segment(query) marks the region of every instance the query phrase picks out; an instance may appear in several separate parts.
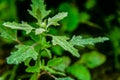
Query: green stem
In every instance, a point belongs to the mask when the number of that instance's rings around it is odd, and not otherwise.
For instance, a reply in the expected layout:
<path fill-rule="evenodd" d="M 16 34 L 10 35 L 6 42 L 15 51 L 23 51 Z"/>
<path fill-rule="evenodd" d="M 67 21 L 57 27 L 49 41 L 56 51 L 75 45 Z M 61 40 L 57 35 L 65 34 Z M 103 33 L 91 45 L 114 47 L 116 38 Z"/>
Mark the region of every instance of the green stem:
<path fill-rule="evenodd" d="M 14 80 L 14 79 L 16 75 L 16 71 L 18 67 L 18 65 L 15 65 L 13 68 L 13 69 L 10 74 L 11 74 L 10 79 L 8 80 Z"/>

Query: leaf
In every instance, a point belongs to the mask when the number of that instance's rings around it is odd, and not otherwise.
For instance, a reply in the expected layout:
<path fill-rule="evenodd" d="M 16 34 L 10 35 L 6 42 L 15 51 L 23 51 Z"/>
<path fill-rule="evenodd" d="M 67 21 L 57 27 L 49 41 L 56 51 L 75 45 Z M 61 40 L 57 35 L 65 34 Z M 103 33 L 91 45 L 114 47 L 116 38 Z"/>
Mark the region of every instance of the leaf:
<path fill-rule="evenodd" d="M 0 32 L 2 37 L 8 40 L 11 40 L 16 41 L 17 39 L 17 31 L 15 30 L 10 29 L 5 27 L 1 25 L 0 28 Z"/>
<path fill-rule="evenodd" d="M 107 40 L 109 40 L 109 38 L 105 37 L 91 38 L 83 39 L 82 36 L 73 36 L 71 40 L 70 41 L 71 44 L 73 45 L 85 47 L 83 46 L 88 45 L 94 45 L 96 43 L 103 42 Z"/>
<path fill-rule="evenodd" d="M 46 65 L 45 70 L 53 74 L 61 75 L 62 76 L 66 76 L 66 74 L 62 72 L 56 71 L 52 68 L 50 68 L 47 66 Z"/>
<path fill-rule="evenodd" d="M 46 31 L 46 30 L 42 28 L 37 28 L 39 29 L 35 29 L 35 35 L 37 35 L 41 34 Z"/>
<path fill-rule="evenodd" d="M 54 58 L 50 60 L 49 60 L 47 64 L 47 66 L 53 67 L 59 65 L 61 62 L 62 64 L 62 58 Z"/>
<path fill-rule="evenodd" d="M 57 22 L 63 19 L 63 18 L 67 16 L 67 12 L 63 12 L 59 13 L 53 17 L 52 18 L 48 18 L 48 22 L 47 27 L 51 26 L 52 25 L 56 26 L 60 24 Z"/>
<path fill-rule="evenodd" d="M 67 68 L 67 72 L 71 74 L 72 75 L 78 79 L 76 80 L 91 80 L 90 72 L 89 71 L 85 66 L 77 64 L 75 64 Z"/>
<path fill-rule="evenodd" d="M 29 34 L 34 28 L 25 22 L 23 22 L 20 24 L 21 23 L 11 22 L 4 22 L 3 25 L 12 29 L 22 30 L 26 31 L 26 34 Z"/>
<path fill-rule="evenodd" d="M 80 56 L 77 50 L 77 49 L 74 48 L 73 45 L 72 45 L 68 42 L 67 41 L 68 38 L 64 36 L 51 36 L 53 37 L 52 41 L 53 45 L 57 45 L 58 44 L 59 45 L 64 49 L 68 51 L 74 56 L 79 57 Z"/>
<path fill-rule="evenodd" d="M 54 69 L 58 71 L 65 72 L 65 70 L 69 65 L 71 61 L 69 57 L 65 56 L 60 58 L 62 58 L 62 63 L 61 63 L 58 65 L 53 67 Z"/>
<path fill-rule="evenodd" d="M 79 19 L 79 14 L 80 14 L 77 7 L 73 4 L 66 3 L 62 3 L 59 7 L 59 11 L 63 11 L 68 12 L 68 16 L 64 19 L 61 21 L 62 27 L 62 29 L 63 27 L 65 31 L 73 32 L 71 31 L 73 31 L 78 27 L 79 21 L 80 17 Z M 71 6 L 72 6 L 72 7 L 71 8 Z"/>
<path fill-rule="evenodd" d="M 44 0 L 32 0 L 32 5 L 31 6 L 32 10 L 28 10 L 31 15 L 36 18 L 36 19 L 41 21 L 43 19 L 48 15 L 50 15 L 48 14 L 52 11 L 49 10 L 48 12 L 46 9 L 46 5 L 44 4 Z"/>
<path fill-rule="evenodd" d="M 10 53 L 12 54 L 7 58 L 7 63 L 10 64 L 18 64 L 25 61 L 27 58 L 33 58 L 35 61 L 37 58 L 38 54 L 34 49 L 32 46 L 22 45 L 16 45 L 18 46 L 15 46 L 18 50 Z"/>
<path fill-rule="evenodd" d="M 38 77 L 37 73 L 35 73 L 31 76 L 30 80 L 37 80 L 37 76 Z"/>
<path fill-rule="evenodd" d="M 24 62 L 25 67 L 26 66 L 30 66 L 30 64 L 29 64 L 32 59 L 33 58 L 27 58 Z"/>
<path fill-rule="evenodd" d="M 63 48 L 57 45 L 56 46 L 52 46 L 51 48 L 52 52 L 56 55 L 60 55 L 59 56 L 63 54 L 64 52 L 63 53 L 64 49 Z"/>
<path fill-rule="evenodd" d="M 85 65 L 90 68 L 94 68 L 99 66 L 105 62 L 106 60 L 106 56 L 96 51 L 95 51 L 88 53 L 84 53 L 81 58 L 80 61 L 77 61 L 83 64 L 87 64 Z"/>
<path fill-rule="evenodd" d="M 4 0 L 0 0 L 0 19 L 4 21 L 7 20 L 11 20 L 9 21 L 14 20 L 18 20 L 17 10 L 16 1 L 14 0 L 8 0 L 10 1 Z"/>
<path fill-rule="evenodd" d="M 24 71 L 34 73 L 36 72 L 40 72 L 40 67 L 36 65 L 34 66 L 30 66 Z"/>
<path fill-rule="evenodd" d="M 85 3 L 85 7 L 88 9 L 92 9 L 95 5 L 97 0 L 89 0 Z"/>
<path fill-rule="evenodd" d="M 79 21 L 80 23 L 83 22 L 81 23 L 88 21 L 90 19 L 90 15 L 89 14 L 85 12 L 81 12 L 79 16 L 80 16 L 79 19 L 80 19 Z"/>
<path fill-rule="evenodd" d="M 55 80 L 75 80 L 69 77 L 65 77 L 63 78 L 58 78 Z"/>
<path fill-rule="evenodd" d="M 41 52 L 41 56 L 44 57 L 52 58 L 52 54 L 50 50 L 46 48 L 47 49 L 43 49 L 45 50 Z"/>

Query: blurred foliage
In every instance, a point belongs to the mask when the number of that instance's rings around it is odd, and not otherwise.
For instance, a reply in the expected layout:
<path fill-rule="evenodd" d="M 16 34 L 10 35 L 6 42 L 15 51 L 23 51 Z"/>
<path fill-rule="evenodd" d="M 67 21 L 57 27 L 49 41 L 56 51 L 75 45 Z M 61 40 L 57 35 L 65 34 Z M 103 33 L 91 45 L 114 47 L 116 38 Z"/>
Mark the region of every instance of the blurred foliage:
<path fill-rule="evenodd" d="M 12 21 L 13 20 L 17 20 L 17 15 L 15 2 L 17 1 L 13 0 L 0 0 L 0 21 L 8 20 Z"/>

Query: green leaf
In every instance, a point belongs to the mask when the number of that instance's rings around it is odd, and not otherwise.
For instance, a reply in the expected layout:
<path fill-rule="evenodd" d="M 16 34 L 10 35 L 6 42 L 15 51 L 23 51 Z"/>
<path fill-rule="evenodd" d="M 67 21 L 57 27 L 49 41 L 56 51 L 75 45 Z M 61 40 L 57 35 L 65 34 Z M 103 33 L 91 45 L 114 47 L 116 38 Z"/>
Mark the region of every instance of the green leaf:
<path fill-rule="evenodd" d="M 83 64 L 87 64 L 85 65 L 90 68 L 94 68 L 99 66 L 105 62 L 106 60 L 106 56 L 96 51 L 95 51 L 88 53 L 84 53 L 81 58 L 80 61 L 77 61 Z"/>
<path fill-rule="evenodd" d="M 80 20 L 79 19 L 80 24 L 81 22 L 85 22 L 89 20 L 90 19 L 90 15 L 89 14 L 85 12 L 81 12 L 79 16 L 80 16 L 79 18 Z"/>
<path fill-rule="evenodd" d="M 73 37 L 70 41 L 71 44 L 73 45 L 85 47 L 83 46 L 88 45 L 94 45 L 96 43 L 103 42 L 107 40 L 109 40 L 109 38 L 105 37 L 91 38 L 83 39 L 82 36 L 73 36 Z"/>
<path fill-rule="evenodd" d="M 46 31 L 46 30 L 42 28 L 37 28 L 39 29 L 35 29 L 35 35 L 37 35 L 41 34 Z"/>
<path fill-rule="evenodd" d="M 25 22 L 23 22 L 20 24 L 21 23 L 11 22 L 7 22 L 3 23 L 3 25 L 12 29 L 22 30 L 26 31 L 26 34 L 29 34 L 34 28 Z"/>
<path fill-rule="evenodd" d="M 60 24 L 57 22 L 63 19 L 63 18 L 67 16 L 67 12 L 63 12 L 59 13 L 53 17 L 52 18 L 48 18 L 48 22 L 47 27 L 51 26 L 52 25 L 56 26 Z"/>
<path fill-rule="evenodd" d="M 29 64 L 32 59 L 33 58 L 28 58 L 24 61 L 24 65 L 29 66 L 31 65 Z"/>
<path fill-rule="evenodd" d="M 15 0 L 8 0 L 10 1 L 6 0 L 0 0 L 0 19 L 4 21 L 7 20 L 18 20 L 17 11 L 17 10 L 16 7 L 17 9 L 16 2 Z"/>
<path fill-rule="evenodd" d="M 80 17 L 79 19 L 79 12 L 77 7 L 73 4 L 66 3 L 62 3 L 59 7 L 59 10 L 62 11 L 68 12 L 68 16 L 64 19 L 61 21 L 62 26 L 62 30 L 71 32 L 74 31 L 78 26 Z M 72 6 L 72 7 L 71 8 L 71 6 Z"/>
<path fill-rule="evenodd" d="M 58 71 L 65 72 L 65 70 L 69 65 L 71 61 L 69 57 L 65 56 L 60 58 L 62 58 L 62 63 L 61 63 L 58 65 L 53 67 L 54 69 Z"/>
<path fill-rule="evenodd" d="M 24 71 L 34 73 L 36 72 L 40 72 L 40 67 L 36 65 L 34 66 L 30 66 Z"/>
<path fill-rule="evenodd" d="M 62 64 L 62 58 L 54 58 L 50 60 L 49 60 L 47 64 L 47 66 L 53 67 L 59 65 L 61 62 Z"/>
<path fill-rule="evenodd" d="M 85 7 L 88 9 L 90 9 L 94 7 L 96 3 L 97 0 L 89 0 L 85 3 Z"/>
<path fill-rule="evenodd" d="M 67 68 L 67 72 L 71 74 L 75 77 L 78 79 L 76 80 L 91 80 L 90 72 L 89 71 L 85 66 L 77 64 L 75 64 Z"/>
<path fill-rule="evenodd" d="M 68 38 L 64 36 L 51 36 L 53 37 L 52 41 L 53 45 L 57 45 L 58 44 L 59 45 L 64 49 L 68 51 L 74 56 L 79 57 L 80 56 L 77 50 L 77 49 L 74 48 L 72 44 L 70 44 L 67 40 Z"/>
<path fill-rule="evenodd" d="M 65 73 L 56 71 L 52 68 L 50 68 L 46 66 L 45 69 L 47 71 L 53 74 L 61 75 L 62 76 L 66 76 L 66 74 Z"/>
<path fill-rule="evenodd" d="M 45 50 L 41 52 L 41 56 L 44 57 L 52 58 L 52 54 L 50 50 L 46 48 L 47 49 L 43 49 Z"/>
<path fill-rule="evenodd" d="M 35 35 L 34 32 L 31 32 L 30 35 L 31 39 L 35 41 L 36 42 L 38 42 L 40 40 L 40 36 L 39 35 Z"/>
<path fill-rule="evenodd" d="M 37 58 L 38 53 L 36 52 L 32 46 L 22 45 L 16 45 L 18 46 L 15 46 L 18 50 L 10 53 L 12 54 L 7 58 L 7 63 L 10 64 L 18 64 L 25 61 L 27 58 L 33 58 L 35 61 Z"/>
<path fill-rule="evenodd" d="M 58 78 L 55 80 L 75 80 L 69 77 L 65 77 L 63 78 Z"/>
<path fill-rule="evenodd" d="M 55 46 L 52 46 L 51 48 L 52 52 L 56 55 L 60 55 L 59 56 L 63 54 L 64 52 L 63 53 L 64 49 L 58 45 Z"/>
<path fill-rule="evenodd" d="M 32 0 L 32 5 L 31 6 L 32 10 L 28 10 L 30 14 L 38 20 L 40 20 L 40 21 L 48 15 L 50 15 L 48 14 L 52 11 L 49 10 L 48 12 L 46 9 L 46 5 L 44 4 L 44 0 Z"/>
<path fill-rule="evenodd" d="M 0 28 L 0 32 L 2 37 L 8 40 L 11 40 L 16 41 L 17 39 L 17 31 L 15 30 L 10 29 L 5 27 L 1 25 Z"/>
<path fill-rule="evenodd" d="M 31 76 L 30 80 L 37 80 L 37 76 L 38 77 L 37 73 L 35 73 Z"/>

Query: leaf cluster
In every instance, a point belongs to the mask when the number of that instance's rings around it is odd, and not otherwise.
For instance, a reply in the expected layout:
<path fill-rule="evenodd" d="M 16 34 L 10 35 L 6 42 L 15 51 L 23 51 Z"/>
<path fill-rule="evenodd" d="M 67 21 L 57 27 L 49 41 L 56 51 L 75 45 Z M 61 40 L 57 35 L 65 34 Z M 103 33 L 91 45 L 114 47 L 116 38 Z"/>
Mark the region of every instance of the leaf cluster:
<path fill-rule="evenodd" d="M 57 80 L 73 80 L 73 79 L 69 77 L 65 77 L 66 75 L 65 69 L 69 66 L 70 62 L 70 59 L 67 57 L 58 57 L 54 58 L 51 56 L 56 56 L 54 55 L 53 55 L 50 49 L 51 46 L 55 46 L 57 45 L 59 46 L 70 53 L 74 56 L 76 57 L 80 57 L 80 55 L 77 48 L 75 48 L 75 46 L 79 46 L 84 47 L 87 45 L 93 45 L 96 43 L 103 42 L 110 39 L 106 37 L 91 38 L 83 39 L 82 36 L 73 36 L 72 39 L 69 38 L 64 35 L 60 36 L 53 35 L 48 33 L 50 28 L 50 26 L 56 26 L 60 25 L 59 22 L 61 20 L 65 18 L 68 14 L 67 12 L 60 12 L 54 16 L 52 17 L 47 16 L 49 15 L 51 11 L 50 10 L 46 10 L 46 5 L 44 4 L 44 0 L 32 0 L 32 2 L 31 6 L 32 10 L 28 10 L 29 14 L 33 16 L 33 17 L 38 21 L 34 24 L 38 26 L 37 27 L 33 26 L 26 22 L 16 23 L 18 22 L 4 22 L 3 25 L 5 26 L 0 27 L 1 36 L 4 38 L 12 40 L 19 43 L 15 46 L 15 49 L 17 50 L 12 51 L 9 57 L 7 57 L 7 63 L 10 64 L 17 64 L 17 65 L 23 62 L 27 67 L 26 70 L 26 72 L 33 73 L 33 74 L 30 78 L 30 80 L 38 80 L 41 75 L 43 74 L 47 74 L 51 76 L 53 78 Z M 19 36 L 17 36 L 17 34 L 19 30 L 24 31 L 29 38 L 30 36 L 30 41 L 32 41 L 33 42 L 29 45 L 25 43 L 27 42 L 22 42 L 19 40 Z M 72 74 L 74 74 L 74 72 L 73 68 L 77 68 L 79 67 L 87 72 L 87 69 L 82 66 L 77 65 L 75 65 L 70 67 L 69 67 L 67 71 Z M 52 74 L 56 74 L 64 76 L 63 78 L 57 78 Z M 31 60 L 35 60 L 35 64 L 33 66 L 29 65 Z M 48 62 L 46 64 L 45 59 L 46 55 L 50 60 L 46 61 Z M 46 37 L 50 37 L 53 39 L 49 41 L 48 42 Z M 78 71 L 77 70 L 75 76 L 77 77 L 80 75 L 76 74 L 80 72 Z M 81 75 L 81 77 L 86 77 L 82 75 Z M 86 75 L 89 77 L 89 74 Z M 70 68 L 73 67 L 72 69 Z M 81 79 L 80 77 L 79 79 Z M 87 78 L 86 80 L 88 80 Z"/>

